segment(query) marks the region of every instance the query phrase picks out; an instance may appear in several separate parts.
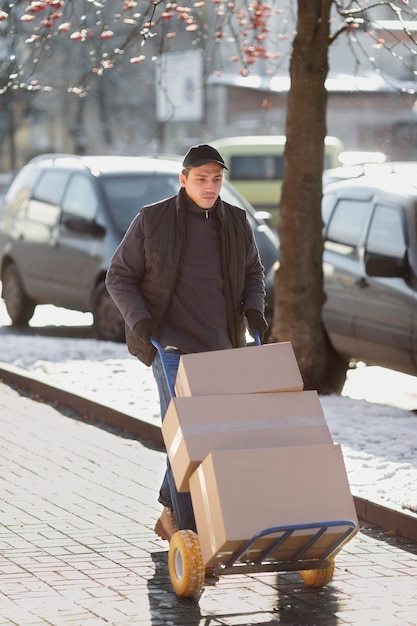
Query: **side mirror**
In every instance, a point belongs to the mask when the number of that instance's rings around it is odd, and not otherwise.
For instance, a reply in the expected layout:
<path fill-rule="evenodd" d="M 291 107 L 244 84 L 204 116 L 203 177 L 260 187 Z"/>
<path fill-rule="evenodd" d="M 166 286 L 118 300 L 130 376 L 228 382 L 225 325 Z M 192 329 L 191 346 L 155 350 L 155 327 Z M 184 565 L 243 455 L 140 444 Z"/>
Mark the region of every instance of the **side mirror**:
<path fill-rule="evenodd" d="M 370 252 L 365 252 L 365 268 L 367 275 L 377 277 L 399 277 L 404 279 L 408 276 L 409 272 L 408 260 L 406 251 L 403 258 L 399 258 Z"/>
<path fill-rule="evenodd" d="M 258 220 L 259 220 L 263 221 L 270 225 L 272 218 L 271 213 L 268 211 L 260 210 L 255 212 L 254 217 Z"/>
<path fill-rule="evenodd" d="M 63 223 L 70 230 L 77 233 L 84 233 L 99 237 L 103 237 L 105 235 L 106 229 L 94 221 L 90 221 L 80 218 L 66 218 Z"/>

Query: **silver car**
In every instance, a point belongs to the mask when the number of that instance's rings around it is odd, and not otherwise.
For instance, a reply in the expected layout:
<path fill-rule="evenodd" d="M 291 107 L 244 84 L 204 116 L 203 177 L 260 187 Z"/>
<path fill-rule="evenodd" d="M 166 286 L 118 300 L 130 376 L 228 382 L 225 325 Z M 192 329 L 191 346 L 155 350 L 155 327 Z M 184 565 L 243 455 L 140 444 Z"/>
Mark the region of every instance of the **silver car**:
<path fill-rule="evenodd" d="M 342 357 L 342 366 L 353 360 L 386 367 L 417 376 L 417 164 L 408 171 L 401 174 L 384 172 L 332 184 L 325 188 L 322 206 L 325 246 L 323 268 L 327 298 L 323 311 L 323 320 L 334 354 Z"/>
<path fill-rule="evenodd" d="M 80 157 L 72 155 L 53 154 L 36 157 L 18 172 L 7 194 L 0 217 L 0 276 L 2 284 L 2 294 L 9 315 L 14 325 L 27 325 L 37 304 L 48 304 L 93 313 L 96 336 L 101 339 L 122 341 L 125 337 L 123 320 L 105 288 L 104 279 L 112 255 L 133 218 L 142 206 L 176 194 L 179 188 L 180 159 L 143 157 L 103 156 Z M 253 227 L 262 262 L 266 271 L 267 315 L 271 320 L 273 303 L 274 265 L 278 257 L 278 238 L 264 220 L 256 214 L 252 206 L 225 181 L 221 195 L 225 201 L 244 208 Z"/>

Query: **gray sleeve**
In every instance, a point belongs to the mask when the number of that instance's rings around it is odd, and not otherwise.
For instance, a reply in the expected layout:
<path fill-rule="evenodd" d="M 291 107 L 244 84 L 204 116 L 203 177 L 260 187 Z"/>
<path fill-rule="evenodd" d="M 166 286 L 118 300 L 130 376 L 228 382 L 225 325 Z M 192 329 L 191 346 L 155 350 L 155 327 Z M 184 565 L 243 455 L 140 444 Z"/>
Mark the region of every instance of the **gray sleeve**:
<path fill-rule="evenodd" d="M 141 212 L 132 222 L 118 247 L 114 253 L 106 277 L 106 286 L 108 291 L 129 327 L 133 328 L 137 322 L 150 316 L 140 290 L 140 286 L 144 271 L 144 237 Z"/>
<path fill-rule="evenodd" d="M 243 310 L 254 309 L 264 313 L 265 305 L 265 271 L 260 259 L 259 251 L 256 243 L 252 227 L 247 219 L 246 225 L 249 244 L 247 254 L 245 274 L 245 283 L 243 295 Z"/>

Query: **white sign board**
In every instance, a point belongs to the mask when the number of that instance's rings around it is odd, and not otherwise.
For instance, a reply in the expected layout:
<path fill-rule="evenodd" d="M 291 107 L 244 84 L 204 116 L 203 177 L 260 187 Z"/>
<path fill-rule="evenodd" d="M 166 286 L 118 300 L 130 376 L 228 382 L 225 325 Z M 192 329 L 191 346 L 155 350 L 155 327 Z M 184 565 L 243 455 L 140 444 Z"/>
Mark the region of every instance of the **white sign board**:
<path fill-rule="evenodd" d="M 169 121 L 202 121 L 204 112 L 204 95 L 202 82 L 203 72 L 203 57 L 197 50 L 188 52 L 168 53 L 161 55 L 157 71 L 156 92 L 156 112 L 158 121 L 164 122 Z"/>

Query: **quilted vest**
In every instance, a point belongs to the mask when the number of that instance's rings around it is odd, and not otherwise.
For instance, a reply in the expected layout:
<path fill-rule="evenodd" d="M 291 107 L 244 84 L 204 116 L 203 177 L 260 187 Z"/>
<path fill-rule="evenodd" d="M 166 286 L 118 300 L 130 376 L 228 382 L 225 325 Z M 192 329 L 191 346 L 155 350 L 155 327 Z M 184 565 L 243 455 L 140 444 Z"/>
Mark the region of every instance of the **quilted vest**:
<path fill-rule="evenodd" d="M 186 204 L 182 197 L 184 193 L 182 189 L 176 197 L 142 208 L 145 239 L 145 275 L 140 286 L 141 292 L 154 323 L 154 337 L 159 339 L 161 325 L 162 325 L 178 280 L 185 244 L 185 222 Z M 244 289 L 247 250 L 250 244 L 246 229 L 246 216 L 244 210 L 224 202 L 220 199 L 218 208 L 220 225 L 221 248 L 225 301 L 230 334 L 233 347 L 241 347 L 245 345 L 245 328 L 242 307 L 242 296 Z M 137 339 L 130 328 L 126 326 L 126 340 L 129 351 L 147 365 L 151 365 L 155 352 L 154 346 L 145 345 Z"/>

